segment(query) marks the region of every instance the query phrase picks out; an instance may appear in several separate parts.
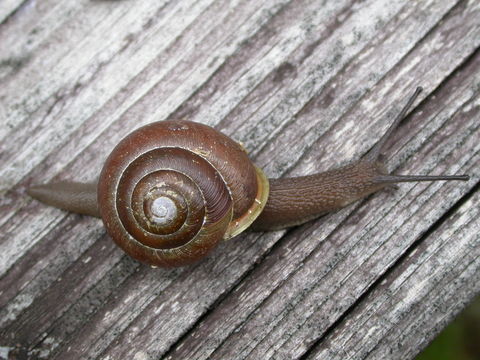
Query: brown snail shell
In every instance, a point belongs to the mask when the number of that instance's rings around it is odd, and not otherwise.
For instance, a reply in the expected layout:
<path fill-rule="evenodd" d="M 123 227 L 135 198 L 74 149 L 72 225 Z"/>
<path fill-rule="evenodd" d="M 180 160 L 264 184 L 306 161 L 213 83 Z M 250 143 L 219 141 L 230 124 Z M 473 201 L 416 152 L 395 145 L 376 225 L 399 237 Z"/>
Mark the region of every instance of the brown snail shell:
<path fill-rule="evenodd" d="M 246 229 L 259 215 L 266 203 L 269 189 L 268 180 L 261 170 L 254 166 L 241 146 L 226 136 L 205 125 L 183 121 L 165 121 L 150 124 L 135 131 L 122 140 L 110 154 L 101 172 L 98 184 L 98 204 L 101 217 L 111 237 L 123 250 L 136 259 L 153 265 L 167 267 L 189 264 L 204 256 L 214 248 L 220 240 L 231 238 Z"/>

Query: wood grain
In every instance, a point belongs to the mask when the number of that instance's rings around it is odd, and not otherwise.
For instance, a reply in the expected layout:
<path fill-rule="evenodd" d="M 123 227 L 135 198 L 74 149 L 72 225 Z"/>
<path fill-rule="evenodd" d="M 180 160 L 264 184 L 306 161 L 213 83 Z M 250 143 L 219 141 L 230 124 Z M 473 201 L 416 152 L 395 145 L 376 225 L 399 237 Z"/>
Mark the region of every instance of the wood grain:
<path fill-rule="evenodd" d="M 4 1 L 0 6 L 0 345 L 14 359 L 308 359 L 413 358 L 480 290 L 480 244 L 478 215 L 480 150 L 480 4 L 473 0 L 384 1 L 248 0 L 212 0 L 143 2 L 87 0 L 73 1 Z M 426 89 L 388 146 L 389 168 L 398 173 L 423 174 L 468 173 L 473 178 L 467 183 L 404 184 L 396 191 L 379 193 L 338 212 L 299 227 L 279 232 L 246 234 L 223 244 L 207 259 L 190 267 L 172 270 L 152 269 L 125 256 L 106 235 L 100 220 L 51 209 L 26 197 L 26 186 L 56 179 L 93 180 L 116 142 L 138 126 L 157 120 L 181 118 L 211 124 L 244 144 L 252 158 L 272 177 L 302 175 L 341 165 L 368 152 L 417 85 Z"/>

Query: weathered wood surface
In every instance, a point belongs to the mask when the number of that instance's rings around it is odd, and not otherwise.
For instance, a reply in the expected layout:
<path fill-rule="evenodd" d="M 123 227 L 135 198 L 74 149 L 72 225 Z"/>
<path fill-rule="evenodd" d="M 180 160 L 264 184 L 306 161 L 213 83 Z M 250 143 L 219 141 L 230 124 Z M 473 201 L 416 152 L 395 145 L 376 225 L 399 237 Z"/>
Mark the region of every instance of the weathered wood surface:
<path fill-rule="evenodd" d="M 0 183 L 1 187 L 0 264 L 0 355 L 9 353 L 11 359 L 343 359 L 412 358 L 480 291 L 479 182 L 480 148 L 480 3 L 476 1 L 285 0 L 107 1 L 1 1 L 0 6 Z M 151 269 L 125 256 L 108 238 L 99 220 L 63 212 L 32 201 L 24 194 L 27 185 L 57 179 L 94 180 L 107 153 L 125 134 L 145 123 L 170 118 L 185 118 L 215 126 L 244 144 L 255 161 L 272 177 L 312 173 L 344 163 L 367 152 L 389 124 L 389 120 L 418 84 L 426 90 L 389 145 L 390 168 L 403 173 L 469 173 L 473 178 L 467 183 L 402 184 L 397 191 L 376 194 L 343 210 L 288 231 L 243 235 L 220 246 L 208 259 L 190 267 L 173 270 Z"/>

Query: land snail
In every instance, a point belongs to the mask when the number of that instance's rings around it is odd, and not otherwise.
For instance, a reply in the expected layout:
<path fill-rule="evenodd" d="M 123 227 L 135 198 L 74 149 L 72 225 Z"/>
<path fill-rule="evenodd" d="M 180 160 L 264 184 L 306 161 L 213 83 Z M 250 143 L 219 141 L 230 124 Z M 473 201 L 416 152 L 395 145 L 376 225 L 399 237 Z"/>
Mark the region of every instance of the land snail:
<path fill-rule="evenodd" d="M 247 229 L 262 231 L 279 229 L 301 224 L 347 205 L 379 190 L 400 182 L 450 180 L 469 180 L 467 175 L 440 176 L 389 175 L 379 157 L 386 142 L 421 91 L 419 86 L 384 135 L 363 158 L 346 166 L 317 174 L 293 178 L 267 179 L 263 171 L 252 164 L 242 146 L 211 127 L 189 121 L 167 121 L 152 123 L 136 130 L 121 141 L 107 158 L 97 183 L 88 184 L 72 182 L 62 182 L 36 186 L 27 189 L 30 196 L 48 204 L 78 213 L 101 217 L 110 236 L 127 254 L 140 261 L 154 266 L 167 267 L 181 266 L 193 263 L 205 257 L 220 241 L 234 237 Z"/>

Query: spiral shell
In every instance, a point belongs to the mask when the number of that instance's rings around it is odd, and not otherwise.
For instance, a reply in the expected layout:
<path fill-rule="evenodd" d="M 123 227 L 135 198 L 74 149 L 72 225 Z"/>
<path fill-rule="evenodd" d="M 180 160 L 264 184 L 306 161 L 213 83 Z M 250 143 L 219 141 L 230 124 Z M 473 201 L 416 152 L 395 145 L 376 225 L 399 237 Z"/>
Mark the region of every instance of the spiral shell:
<path fill-rule="evenodd" d="M 101 216 L 109 234 L 122 249 L 136 259 L 149 264 L 164 267 L 179 266 L 189 264 L 203 257 L 215 247 L 220 240 L 231 238 L 246 229 L 262 211 L 268 196 L 268 181 L 262 171 L 253 165 L 240 145 L 207 125 L 184 121 L 165 121 L 150 124 L 135 131 L 122 140 L 111 153 L 102 170 L 98 184 L 98 203 Z"/>

